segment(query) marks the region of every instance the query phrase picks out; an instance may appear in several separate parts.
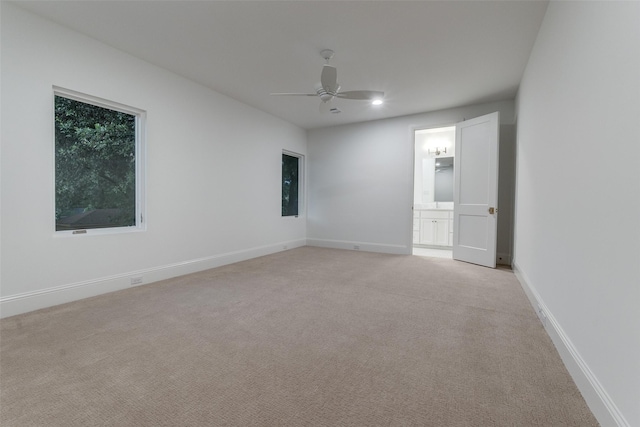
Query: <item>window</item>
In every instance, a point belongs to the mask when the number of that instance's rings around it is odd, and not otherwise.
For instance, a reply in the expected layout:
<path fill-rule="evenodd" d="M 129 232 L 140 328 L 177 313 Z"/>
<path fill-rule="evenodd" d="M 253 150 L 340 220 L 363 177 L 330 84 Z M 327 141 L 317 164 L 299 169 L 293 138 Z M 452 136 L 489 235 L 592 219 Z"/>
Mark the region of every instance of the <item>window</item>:
<path fill-rule="evenodd" d="M 142 228 L 143 148 L 144 111 L 139 110 L 67 90 L 54 88 L 55 147 L 55 231 L 73 230 L 73 234 L 84 233 L 89 229 Z"/>
<path fill-rule="evenodd" d="M 282 157 L 282 216 L 299 216 L 301 171 L 302 167 L 301 164 L 303 157 L 298 154 L 287 152 L 283 152 Z"/>

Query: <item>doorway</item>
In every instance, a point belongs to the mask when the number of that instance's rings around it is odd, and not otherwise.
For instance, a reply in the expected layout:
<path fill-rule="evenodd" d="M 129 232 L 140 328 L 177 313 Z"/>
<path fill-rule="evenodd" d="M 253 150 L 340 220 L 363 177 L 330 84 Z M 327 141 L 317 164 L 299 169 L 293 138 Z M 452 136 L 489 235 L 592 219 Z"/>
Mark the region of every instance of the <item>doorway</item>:
<path fill-rule="evenodd" d="M 412 247 L 439 247 L 452 250 L 453 259 L 492 268 L 496 268 L 497 246 L 499 123 L 499 111 L 456 123 L 454 127 L 414 130 L 414 199 Z M 453 201 L 441 200 L 449 197 L 449 191 L 436 191 L 436 178 L 445 166 L 444 158 L 453 157 Z M 434 165 L 432 176 L 430 164 Z"/>
<path fill-rule="evenodd" d="M 430 256 L 452 258 L 453 232 L 453 212 L 455 137 L 455 125 L 437 128 L 419 129 L 414 131 L 414 175 L 413 228 L 413 255 Z"/>

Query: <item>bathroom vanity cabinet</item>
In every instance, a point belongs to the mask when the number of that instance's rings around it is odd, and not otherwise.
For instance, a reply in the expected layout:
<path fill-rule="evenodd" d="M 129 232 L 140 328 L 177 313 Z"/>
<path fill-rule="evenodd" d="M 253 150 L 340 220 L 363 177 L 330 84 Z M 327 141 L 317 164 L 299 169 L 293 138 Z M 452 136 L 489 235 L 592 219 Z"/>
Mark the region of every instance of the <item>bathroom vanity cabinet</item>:
<path fill-rule="evenodd" d="M 414 218 L 413 241 L 414 244 L 434 246 L 452 246 L 453 242 L 453 211 L 440 209 L 416 209 L 414 212 Z"/>

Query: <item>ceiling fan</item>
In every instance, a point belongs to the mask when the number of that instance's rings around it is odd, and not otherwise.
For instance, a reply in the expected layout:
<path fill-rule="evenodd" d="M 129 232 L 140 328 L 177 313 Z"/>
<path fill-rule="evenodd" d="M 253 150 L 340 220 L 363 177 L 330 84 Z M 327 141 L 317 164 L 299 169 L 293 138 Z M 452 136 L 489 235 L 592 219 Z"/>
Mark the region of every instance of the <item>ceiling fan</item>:
<path fill-rule="evenodd" d="M 334 50 L 326 49 L 319 52 L 326 62 L 322 69 L 320 81 L 316 86 L 316 93 L 272 93 L 269 95 L 280 96 L 317 96 L 321 99 L 320 110 L 322 112 L 330 111 L 335 112 L 340 112 L 340 110 L 331 107 L 331 101 L 335 98 L 355 100 L 366 100 L 378 103 L 380 104 L 385 93 L 381 91 L 364 90 L 344 91 L 340 91 L 340 86 L 337 81 L 337 69 L 333 66 L 329 65 L 329 60 L 334 56 Z"/>

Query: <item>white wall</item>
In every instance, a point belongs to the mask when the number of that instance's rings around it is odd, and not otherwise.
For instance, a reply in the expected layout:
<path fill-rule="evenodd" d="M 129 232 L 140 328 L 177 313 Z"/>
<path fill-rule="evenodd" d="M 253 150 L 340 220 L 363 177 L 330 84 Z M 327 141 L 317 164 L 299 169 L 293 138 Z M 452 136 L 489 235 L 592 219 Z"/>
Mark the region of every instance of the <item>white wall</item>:
<path fill-rule="evenodd" d="M 308 244 L 349 249 L 357 245 L 363 250 L 393 253 L 411 253 L 414 157 L 414 130 L 418 129 L 451 125 L 457 122 L 500 110 L 501 128 L 501 161 L 504 149 L 508 153 L 512 152 L 514 141 L 513 134 L 514 104 L 511 100 L 395 118 L 314 130 L 308 132 L 309 167 L 309 202 L 307 240 Z M 506 257 L 510 253 L 511 193 L 505 190 L 498 205 L 505 208 L 505 214 L 501 212 L 499 220 L 498 253 Z M 514 176 L 512 167 L 506 165 L 500 169 L 500 188 L 511 188 Z M 507 225 L 501 229 L 500 221 Z"/>
<path fill-rule="evenodd" d="M 519 92 L 517 112 L 517 191 L 514 264 L 531 297 L 546 310 L 548 330 L 590 406 L 603 425 L 640 426 L 640 2 L 551 2 L 530 58 Z"/>
<path fill-rule="evenodd" d="M 84 36 L 42 19 L 6 2 L 2 2 L 2 82 L 2 155 L 1 159 L 2 223 L 1 307 L 3 316 L 130 286 L 130 275 L 142 275 L 147 282 L 210 267 L 304 244 L 306 232 L 305 218 L 281 218 L 280 194 L 281 154 L 283 149 L 306 154 L 306 135 L 303 130 Z M 54 237 L 53 102 L 52 85 L 59 86 L 147 110 L 147 231 L 114 235 Z"/>

